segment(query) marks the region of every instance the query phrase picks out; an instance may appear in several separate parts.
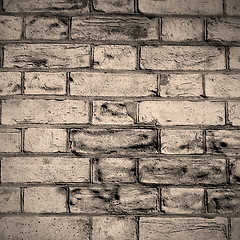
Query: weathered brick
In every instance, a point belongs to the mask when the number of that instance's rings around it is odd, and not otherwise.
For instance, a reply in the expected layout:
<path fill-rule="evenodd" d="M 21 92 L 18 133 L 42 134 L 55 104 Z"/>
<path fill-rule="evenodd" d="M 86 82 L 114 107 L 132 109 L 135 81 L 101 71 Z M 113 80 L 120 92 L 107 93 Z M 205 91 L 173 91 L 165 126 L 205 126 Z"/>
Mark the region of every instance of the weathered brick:
<path fill-rule="evenodd" d="M 111 12 L 128 13 L 133 13 L 134 11 L 134 0 L 93 0 L 93 4 L 94 8 L 96 11 L 105 12 Z"/>
<path fill-rule="evenodd" d="M 207 189 L 208 199 L 208 211 L 211 213 L 239 213 L 240 211 L 239 200 L 240 202 L 240 193 L 239 189 L 209 189 L 208 191 Z"/>
<path fill-rule="evenodd" d="M 14 187 L 0 187 L 0 212 L 20 212 L 20 205 L 21 207 L 20 200 L 20 188 Z M 0 235 L 1 237 L 1 232 Z"/>
<path fill-rule="evenodd" d="M 157 240 L 162 239 L 175 240 L 194 239 L 223 240 L 227 240 L 227 219 L 218 217 L 214 218 L 198 218 L 194 217 L 190 218 L 153 218 L 142 217 L 140 220 L 140 228 L 139 233 L 140 235 L 139 240 Z"/>
<path fill-rule="evenodd" d="M 26 212 L 41 213 L 57 213 L 66 212 L 66 191 L 64 188 L 50 187 L 26 187 L 24 190 L 24 211 Z"/>
<path fill-rule="evenodd" d="M 230 123 L 234 126 L 240 126 L 240 102 L 229 102 L 228 105 L 228 109 L 229 119 Z"/>
<path fill-rule="evenodd" d="M 69 216 L 71 217 L 63 216 L 5 216 L 0 218 L 0 235 L 2 239 L 28 239 L 41 240 L 46 239 L 57 240 L 61 239 L 82 240 L 89 240 L 89 222 L 88 217 L 78 216 Z"/>
<path fill-rule="evenodd" d="M 95 46 L 94 49 L 94 68 L 97 69 L 119 69 L 132 70 L 136 69 L 137 63 L 137 52 L 136 47 L 132 46 L 122 45 L 101 45 L 99 46 Z"/>
<path fill-rule="evenodd" d="M 142 74 L 130 73 L 132 74 L 124 73 L 114 73 L 80 72 L 72 72 L 71 75 L 72 80 L 70 83 L 70 95 L 91 96 L 116 96 L 137 97 L 152 96 L 156 96 L 157 92 L 157 75 L 151 74 Z"/>
<path fill-rule="evenodd" d="M 196 96 L 200 96 L 203 94 L 202 85 L 202 76 L 199 74 L 172 74 L 164 75 L 166 74 L 161 74 L 160 83 L 160 96 L 163 97 L 185 97 Z"/>
<path fill-rule="evenodd" d="M 240 69 L 240 47 L 230 47 L 229 61 L 230 63 L 230 69 Z"/>
<path fill-rule="evenodd" d="M 190 41 L 188 40 L 195 41 L 203 41 L 203 20 L 199 18 L 181 18 L 165 17 L 163 18 L 162 19 L 162 40 L 165 41 Z"/>
<path fill-rule="evenodd" d="M 106 186 L 100 187 L 88 187 L 70 188 L 70 208 L 71 212 L 76 213 L 112 213 L 116 212 L 127 213 L 152 213 L 158 211 L 158 206 L 157 189 L 140 186 L 133 186 L 127 185 L 125 186 L 120 186 L 110 187 Z"/>
<path fill-rule="evenodd" d="M 84 13 L 89 12 L 89 1 L 87 0 L 70 1 L 66 0 L 47 0 L 49 1 L 41 0 L 17 0 L 19 1 L 11 0 L 4 0 L 3 3 L 3 9 L 7 12 L 40 12 L 44 13 L 49 12 L 55 12 L 76 13 Z"/>
<path fill-rule="evenodd" d="M 158 39 L 158 22 L 157 18 L 153 19 L 150 19 L 146 17 L 141 17 L 127 16 L 129 17 L 119 16 L 112 17 L 106 16 L 88 16 L 84 17 L 74 17 L 72 20 L 72 30 L 71 35 L 73 39 L 103 40 L 156 40 Z"/>
<path fill-rule="evenodd" d="M 201 130 L 167 130 L 167 129 L 161 131 L 161 152 L 165 154 L 202 154 L 203 152 L 203 134 Z"/>
<path fill-rule="evenodd" d="M 2 182 L 12 182 L 16 183 L 20 182 L 25 183 L 33 183 L 37 182 L 44 183 L 69 182 L 85 182 L 89 181 L 89 158 L 71 158 L 63 157 L 59 158 L 53 157 L 15 157 L 13 158 L 2 158 L 1 163 L 2 172 L 1 179 Z"/>
<path fill-rule="evenodd" d="M 157 135 L 156 131 L 152 130 L 144 129 L 73 129 L 70 134 L 71 147 L 71 151 L 76 154 L 81 153 L 89 153 L 104 152 L 105 154 L 110 153 L 156 153 L 157 145 Z"/>
<path fill-rule="evenodd" d="M 0 152 L 20 152 L 21 150 L 21 134 L 19 130 L 13 129 L 0 129 Z"/>
<path fill-rule="evenodd" d="M 139 174 L 140 182 L 147 183 L 165 184 L 180 185 L 185 184 L 183 185 L 214 184 L 222 184 L 226 183 L 226 160 L 224 159 L 195 158 L 178 157 L 177 159 L 173 158 L 162 158 L 148 158 L 140 159 L 139 164 Z M 234 169 L 233 172 L 237 172 Z"/>
<path fill-rule="evenodd" d="M 203 213 L 204 211 L 204 204 L 203 206 L 204 198 L 204 189 L 196 188 L 163 188 L 161 192 L 162 200 L 162 209 L 165 213 L 182 214 Z"/>
<path fill-rule="evenodd" d="M 135 182 L 135 173 L 136 175 L 135 166 L 135 162 L 133 159 L 129 158 L 97 158 L 93 159 L 93 182 L 100 183 L 122 182 L 126 183 L 131 182 Z"/>
<path fill-rule="evenodd" d="M 20 39 L 22 35 L 22 23 L 23 19 L 21 17 L 11 16 L 0 16 L 0 28 L 1 30 L 0 35 L 0 39 L 3 40 L 7 40 Z"/>
<path fill-rule="evenodd" d="M 108 239 L 121 240 L 128 240 L 130 239 L 135 240 L 137 239 L 136 232 L 136 222 L 134 218 L 132 217 L 121 217 L 123 216 L 109 217 L 110 216 L 104 217 L 100 216 L 98 217 L 93 217 L 93 221 L 92 226 L 93 227 L 92 238 L 94 240 L 104 240 Z"/>
<path fill-rule="evenodd" d="M 29 39 L 55 39 L 53 40 L 66 39 L 68 36 L 68 19 L 63 17 L 44 17 L 34 16 L 30 16 L 26 18 L 26 38 Z"/>
<path fill-rule="evenodd" d="M 66 73 L 57 73 L 31 72 L 26 72 L 25 75 L 25 80 L 24 84 L 25 90 L 25 94 L 49 94 L 62 95 L 66 94 Z"/>
<path fill-rule="evenodd" d="M 226 0 L 226 5 L 225 3 L 226 7 L 225 6 L 226 10 L 227 15 L 240 15 L 240 4 L 239 0 Z"/>
<path fill-rule="evenodd" d="M 93 124 L 133 124 L 136 122 L 137 114 L 137 103 L 128 101 L 121 102 L 111 101 L 94 101 L 93 104 Z"/>
<path fill-rule="evenodd" d="M 225 51 L 223 47 L 203 46 L 143 46 L 141 49 L 140 64 L 141 69 L 165 70 L 220 70 L 225 69 Z"/>
<path fill-rule="evenodd" d="M 36 123 L 54 124 L 65 123 L 88 123 L 88 104 L 83 101 L 67 100 L 61 101 L 53 100 L 31 99 L 22 100 L 16 99 L 11 100 L 4 100 L 2 103 L 2 124 L 13 124 Z"/>
<path fill-rule="evenodd" d="M 240 41 L 240 19 L 232 18 L 212 18 L 207 20 L 207 39 L 211 41 L 228 41 L 235 42 Z"/>
<path fill-rule="evenodd" d="M 239 153 L 240 147 L 240 131 L 238 130 L 208 130 L 206 136 L 207 153 L 215 154 L 232 155 L 238 155 Z"/>
<path fill-rule="evenodd" d="M 76 44 L 22 44 L 10 44 L 4 46 L 4 67 L 10 67 L 25 68 L 71 68 L 88 67 L 90 59 L 90 48 L 88 45 Z"/>
<path fill-rule="evenodd" d="M 240 97 L 240 75 L 238 74 L 209 74 L 205 75 L 205 86 L 206 96 L 211 97 L 222 97 L 229 98 Z"/>
<path fill-rule="evenodd" d="M 238 158 L 234 159 L 231 159 L 230 162 L 230 179 L 231 183 L 235 183 L 240 184 L 240 159 Z"/>
<path fill-rule="evenodd" d="M 225 125 L 225 112 L 224 103 L 216 102 L 208 102 L 204 101 L 200 102 L 180 101 L 144 101 L 139 104 L 139 122 L 146 123 L 150 123 L 160 125 L 193 125 L 197 124 L 202 125 Z"/>
<path fill-rule="evenodd" d="M 199 15 L 204 14 L 202 15 L 207 15 L 222 14 L 223 11 L 222 6 L 222 1 L 220 0 L 187 0 L 168 0 L 164 1 L 146 0 L 139 0 L 139 9 L 142 13 L 157 14 L 176 14 Z"/>
<path fill-rule="evenodd" d="M 0 72 L 0 95 L 12 95 L 21 94 L 21 74 L 18 72 Z"/>
<path fill-rule="evenodd" d="M 53 129 L 29 128 L 25 130 L 25 134 L 24 149 L 27 152 L 65 152 L 67 147 L 67 134 L 65 129 Z"/>
<path fill-rule="evenodd" d="M 240 223 L 240 218 L 232 218 L 231 221 L 231 240 L 239 240 L 240 232 L 240 227 L 239 229 Z"/>

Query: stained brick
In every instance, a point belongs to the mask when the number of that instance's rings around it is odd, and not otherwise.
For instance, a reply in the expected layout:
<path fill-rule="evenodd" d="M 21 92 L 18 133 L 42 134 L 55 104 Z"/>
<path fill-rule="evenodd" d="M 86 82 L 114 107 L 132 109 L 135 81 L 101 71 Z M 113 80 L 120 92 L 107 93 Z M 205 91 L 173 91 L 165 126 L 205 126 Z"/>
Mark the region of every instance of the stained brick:
<path fill-rule="evenodd" d="M 21 133 L 19 130 L 13 129 L 0 129 L 0 152 L 20 152 L 21 150 Z"/>
<path fill-rule="evenodd" d="M 21 74 L 18 72 L 0 72 L 0 95 L 14 95 L 21 94 Z"/>
<path fill-rule="evenodd" d="M 240 102 L 230 102 L 229 101 L 228 106 L 229 122 L 234 126 L 240 126 Z"/>
<path fill-rule="evenodd" d="M 230 162 L 230 179 L 231 183 L 235 183 L 240 184 L 240 159 L 236 158 L 237 159 L 231 159 Z"/>
<path fill-rule="evenodd" d="M 20 39 L 22 35 L 22 23 L 23 19 L 21 17 L 11 16 L 0 16 L 0 28 L 1 30 L 0 35 L 0 39 L 3 40 L 7 40 Z"/>
<path fill-rule="evenodd" d="M 226 11 L 227 15 L 238 15 L 239 17 L 240 13 L 239 15 L 240 9 L 240 2 L 237 0 L 226 0 Z"/>
<path fill-rule="evenodd" d="M 0 211 L 1 213 L 6 212 L 20 212 L 20 205 L 21 207 L 20 200 L 20 188 L 14 187 L 0 187 Z"/>
<path fill-rule="evenodd" d="M 229 62 L 230 66 L 230 69 L 240 69 L 240 60 L 239 62 L 240 56 L 240 47 L 230 47 L 229 61 L 230 63 Z"/>

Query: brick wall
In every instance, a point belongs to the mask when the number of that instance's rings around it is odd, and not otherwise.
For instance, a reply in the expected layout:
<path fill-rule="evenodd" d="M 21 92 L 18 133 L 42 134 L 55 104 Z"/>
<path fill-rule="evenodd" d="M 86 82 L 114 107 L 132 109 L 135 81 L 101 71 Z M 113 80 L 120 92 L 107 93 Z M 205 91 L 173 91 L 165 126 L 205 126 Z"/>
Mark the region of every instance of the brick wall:
<path fill-rule="evenodd" d="M 0 200 L 0 239 L 24 239 L 45 240 L 49 239 L 114 240 L 195 240 L 199 239 L 220 240 L 240 240 L 240 157 L 240 0 L 78 0 L 2 0 L 0 16 L 1 41 L 0 96 L 1 101 L 0 148 L 1 169 Z"/>

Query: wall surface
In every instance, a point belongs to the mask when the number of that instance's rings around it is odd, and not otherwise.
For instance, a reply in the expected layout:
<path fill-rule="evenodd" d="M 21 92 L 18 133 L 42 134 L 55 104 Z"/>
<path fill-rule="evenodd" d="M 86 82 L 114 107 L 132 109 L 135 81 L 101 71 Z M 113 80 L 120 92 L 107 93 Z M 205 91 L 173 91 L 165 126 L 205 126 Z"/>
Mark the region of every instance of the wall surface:
<path fill-rule="evenodd" d="M 0 239 L 49 240 L 55 239 L 82 240 L 240 240 L 240 234 L 240 79 L 240 0 L 47 0 L 3 0 L 1 4 L 0 21 L 0 109 L 0 168 Z"/>

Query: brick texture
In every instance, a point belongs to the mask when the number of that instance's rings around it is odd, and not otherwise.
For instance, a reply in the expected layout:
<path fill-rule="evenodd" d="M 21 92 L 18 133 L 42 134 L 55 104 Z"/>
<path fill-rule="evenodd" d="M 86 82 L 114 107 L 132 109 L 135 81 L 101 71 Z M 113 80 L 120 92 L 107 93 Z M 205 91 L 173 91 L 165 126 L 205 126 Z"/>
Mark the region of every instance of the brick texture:
<path fill-rule="evenodd" d="M 20 188 L 16 187 L 10 187 L 12 188 L 6 187 L 0 187 L 0 213 L 5 212 L 20 212 Z"/>
<path fill-rule="evenodd" d="M 19 130 L 15 129 L 0 129 L 0 152 L 20 152 L 21 150 L 21 133 Z"/>
<path fill-rule="evenodd" d="M 21 94 L 21 74 L 18 72 L 1 72 L 0 75 L 0 95 L 16 95 Z"/>
<path fill-rule="evenodd" d="M 22 35 L 22 23 L 23 19 L 21 17 L 9 16 L 0 16 L 0 26 L 1 30 L 0 37 L 1 40 L 7 40 L 20 39 Z"/>

